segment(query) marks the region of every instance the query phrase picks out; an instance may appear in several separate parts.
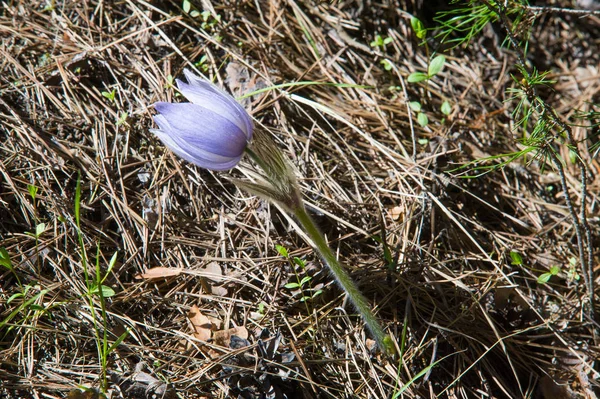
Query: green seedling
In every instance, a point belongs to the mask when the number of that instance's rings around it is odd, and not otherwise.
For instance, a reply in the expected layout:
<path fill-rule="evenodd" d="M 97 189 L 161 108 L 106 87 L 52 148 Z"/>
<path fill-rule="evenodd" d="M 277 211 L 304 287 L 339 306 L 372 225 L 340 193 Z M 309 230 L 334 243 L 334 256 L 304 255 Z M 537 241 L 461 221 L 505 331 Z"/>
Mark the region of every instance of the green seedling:
<path fill-rule="evenodd" d="M 443 68 L 446 60 L 443 55 L 438 55 L 431 60 L 428 67 L 427 73 L 419 72 L 415 72 L 410 74 L 406 80 L 410 83 L 415 83 L 428 80 L 438 74 Z"/>
<path fill-rule="evenodd" d="M 299 302 L 305 302 L 313 299 L 322 294 L 323 290 L 314 290 L 310 283 L 313 277 L 309 276 L 300 277 L 300 276 L 296 270 L 296 266 L 299 266 L 302 271 L 306 273 L 306 262 L 298 257 L 290 257 L 286 248 L 280 245 L 276 245 L 276 249 L 280 255 L 286 258 L 292 265 L 297 281 L 288 283 L 284 287 L 291 290 L 300 290 L 302 294 Z"/>
<path fill-rule="evenodd" d="M 452 110 L 452 107 L 448 101 L 447 100 L 443 102 L 441 106 L 441 111 L 445 116 L 449 116 Z"/>
<path fill-rule="evenodd" d="M 167 80 L 165 84 L 165 89 L 175 88 L 174 87 L 174 79 L 172 75 L 170 73 L 167 77 Z M 178 92 L 176 95 L 179 94 Z"/>
<path fill-rule="evenodd" d="M 108 268 L 103 276 L 100 261 L 101 257 L 100 244 L 97 245 L 96 261 L 95 268 L 95 275 L 91 277 L 88 271 L 88 259 L 81 228 L 81 176 L 79 173 L 76 186 L 74 210 L 78 242 L 80 251 L 81 260 L 87 291 L 85 295 L 88 300 L 88 305 L 92 316 L 92 320 L 94 327 L 96 343 L 101 368 L 100 389 L 106 393 L 108 384 L 107 379 L 108 357 L 121 342 L 126 338 L 130 331 L 129 328 L 122 334 L 110 345 L 108 335 L 109 328 L 106 298 L 116 295 L 113 289 L 103 284 L 112 271 L 116 263 L 118 253 L 114 253 L 109 262 Z M 96 312 L 95 297 L 99 298 L 101 314 L 100 319 Z"/>
<path fill-rule="evenodd" d="M 13 265 L 8 252 L 4 247 L 0 247 L 0 266 L 1 266 L 9 270 L 15 277 L 19 286 L 22 288 L 22 285 Z"/>
<path fill-rule="evenodd" d="M 548 282 L 552 276 L 557 276 L 560 271 L 560 267 L 558 266 L 551 266 L 549 270 L 549 272 L 546 272 L 542 274 L 538 277 L 537 282 L 539 284 L 544 284 Z"/>
<path fill-rule="evenodd" d="M 200 59 L 200 60 L 193 64 L 196 66 L 196 67 L 204 72 L 207 72 L 209 68 L 208 62 L 208 58 L 206 54 L 204 54 Z"/>
<path fill-rule="evenodd" d="M 206 30 L 209 29 L 213 29 L 221 20 L 221 15 L 217 14 L 215 17 L 210 11 L 203 11 L 201 14 L 203 22 L 202 21 L 201 27 Z"/>
<path fill-rule="evenodd" d="M 25 232 L 25 234 L 32 237 L 36 239 L 36 241 L 38 240 L 41 235 L 45 232 L 46 228 L 46 227 L 45 223 L 40 223 L 36 225 L 36 229 L 35 232 Z"/>
<path fill-rule="evenodd" d="M 127 120 L 129 116 L 130 115 L 126 112 L 121 112 L 119 118 L 116 123 L 117 126 L 119 126 L 125 123 L 126 123 Z"/>
<path fill-rule="evenodd" d="M 38 187 L 34 185 L 30 184 L 28 184 L 27 187 L 29 193 L 31 197 L 35 204 L 36 197 L 38 192 Z"/>
<path fill-rule="evenodd" d="M 182 4 L 182 8 L 184 12 L 188 14 L 192 17 L 195 18 L 199 16 L 200 14 L 200 12 L 194 8 L 192 6 L 191 2 L 188 0 L 184 0 Z"/>
<path fill-rule="evenodd" d="M 580 276 L 577 271 L 578 260 L 574 257 L 570 257 L 572 258 L 569 258 L 569 268 L 567 272 L 567 280 L 570 282 L 576 282 L 580 280 Z"/>
<path fill-rule="evenodd" d="M 0 331 L 4 329 L 4 327 L 11 323 L 4 333 L 0 338 L 3 339 L 8 332 L 20 325 L 24 325 L 29 319 L 36 319 L 49 310 L 50 309 L 35 303 L 39 301 L 51 290 L 46 289 L 42 290 L 28 299 L 26 299 L 31 290 L 35 287 L 34 283 L 21 286 L 21 292 L 13 294 L 6 302 L 7 305 L 18 299 L 23 299 L 22 303 L 7 316 L 4 320 L 0 321 Z M 21 313 L 24 313 L 23 318 L 17 322 L 10 323 Z"/>
<path fill-rule="evenodd" d="M 509 255 L 510 255 L 511 261 L 511 265 L 515 265 L 516 266 L 521 265 L 523 264 L 523 260 L 522 255 L 515 251 L 511 251 Z"/>
<path fill-rule="evenodd" d="M 113 102 L 115 101 L 116 93 L 116 89 L 111 90 L 110 92 L 104 91 L 103 90 L 101 94 L 110 101 Z"/>
<path fill-rule="evenodd" d="M 380 35 L 376 35 L 374 40 L 370 43 L 370 46 L 374 48 L 380 48 L 381 50 L 385 50 L 385 46 L 390 43 L 394 40 L 390 37 L 383 37 Z"/>
<path fill-rule="evenodd" d="M 411 101 L 410 103 L 409 101 L 409 106 L 413 111 L 417 113 L 417 123 L 422 127 L 426 127 L 428 124 L 428 118 L 426 114 L 422 112 L 422 106 L 420 102 L 416 101 Z"/>
<path fill-rule="evenodd" d="M 419 19 L 415 17 L 411 17 L 411 26 L 414 32 L 416 37 L 420 39 L 424 39 L 426 36 L 427 31 L 426 30 L 423 24 Z"/>
<path fill-rule="evenodd" d="M 393 69 L 393 63 L 390 61 L 386 59 L 384 59 L 380 61 L 380 62 L 383 66 L 386 71 L 389 71 Z"/>

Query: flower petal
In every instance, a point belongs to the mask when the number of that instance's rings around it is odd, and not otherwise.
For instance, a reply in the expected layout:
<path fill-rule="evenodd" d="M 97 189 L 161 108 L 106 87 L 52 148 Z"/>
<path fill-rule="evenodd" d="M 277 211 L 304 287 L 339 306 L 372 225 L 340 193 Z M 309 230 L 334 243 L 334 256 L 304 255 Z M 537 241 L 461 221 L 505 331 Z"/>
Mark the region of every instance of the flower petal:
<path fill-rule="evenodd" d="M 227 170 L 233 168 L 240 160 L 242 156 L 232 158 L 228 157 L 224 157 L 213 154 L 197 149 L 198 148 L 189 151 L 184 148 L 188 148 L 185 144 L 173 139 L 173 135 L 167 131 L 156 129 L 150 129 L 163 143 L 168 148 L 178 156 L 187 161 L 203 168 L 211 170 Z M 156 115 L 155 120 L 160 127 L 164 122 L 159 119 L 163 115 Z"/>
<path fill-rule="evenodd" d="M 252 139 L 253 125 L 252 120 L 245 110 L 233 97 L 210 82 L 197 76 L 186 68 L 183 73 L 188 81 L 188 84 L 176 79 L 180 91 L 192 102 L 203 107 L 210 109 L 218 109 L 221 111 L 216 112 L 230 115 L 232 120 L 246 133 L 248 140 Z"/>
<path fill-rule="evenodd" d="M 226 157 L 240 157 L 247 145 L 247 136 L 238 126 L 222 116 L 197 105 L 189 103 L 174 104 L 162 102 L 158 102 L 153 106 L 163 117 L 157 123 L 167 123 L 174 140 L 197 149 Z M 158 124 L 164 132 L 168 130 Z"/>

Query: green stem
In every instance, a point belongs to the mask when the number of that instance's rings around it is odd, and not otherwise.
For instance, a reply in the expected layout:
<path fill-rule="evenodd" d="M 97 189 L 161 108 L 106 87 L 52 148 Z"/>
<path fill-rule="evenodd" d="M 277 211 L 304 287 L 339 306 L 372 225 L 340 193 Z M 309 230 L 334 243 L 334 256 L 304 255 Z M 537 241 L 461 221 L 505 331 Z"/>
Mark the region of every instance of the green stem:
<path fill-rule="evenodd" d="M 391 337 L 385 334 L 375 315 L 372 312 L 368 301 L 360 291 L 355 283 L 333 253 L 320 230 L 319 230 L 311 216 L 307 213 L 305 207 L 302 205 L 292 210 L 293 213 L 315 245 L 317 250 L 331 271 L 339 285 L 346 293 L 350 301 L 363 318 L 368 328 L 371 332 L 382 351 L 386 352 L 389 355 L 394 355 L 395 349 Z"/>

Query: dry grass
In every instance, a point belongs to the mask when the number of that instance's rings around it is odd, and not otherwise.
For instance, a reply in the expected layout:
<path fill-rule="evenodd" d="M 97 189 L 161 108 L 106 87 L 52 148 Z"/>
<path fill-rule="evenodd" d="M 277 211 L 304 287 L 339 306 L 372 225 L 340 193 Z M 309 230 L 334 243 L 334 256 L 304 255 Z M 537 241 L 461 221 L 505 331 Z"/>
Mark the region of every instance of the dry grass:
<path fill-rule="evenodd" d="M 514 164 L 475 179 L 461 179 L 449 171 L 472 160 L 517 149 L 506 89 L 513 86 L 514 53 L 500 47 L 501 34 L 491 26 L 471 47 L 448 52 L 446 69 L 427 84 L 406 84 L 408 73 L 426 69 L 428 56 L 412 34 L 408 12 L 432 17 L 411 0 L 336 3 L 288 1 L 190 2 L 222 20 L 211 27 L 183 12 L 181 2 L 111 1 L 57 1 L 54 10 L 44 10 L 47 1 L 4 1 L 0 16 L 0 244 L 10 256 L 16 275 L 0 268 L 0 354 L 0 397 L 77 398 L 74 387 L 99 387 L 101 370 L 93 318 L 102 314 L 99 296 L 93 296 L 94 312 L 90 310 L 74 213 L 77 176 L 82 173 L 81 230 L 93 275 L 97 256 L 104 272 L 115 251 L 118 261 L 104 283 L 117 293 L 106 301 L 109 342 L 130 330 L 124 341 L 108 356 L 109 392 L 113 398 L 146 396 L 195 397 L 388 398 L 428 366 L 440 362 L 404 390 L 405 398 L 536 398 L 597 397 L 598 333 L 582 311 L 583 286 L 568 278 L 569 258 L 578 258 L 572 222 L 560 189 L 559 177 L 550 166 Z M 400 345 L 405 326 L 405 351 L 400 363 L 373 352 L 364 327 L 289 218 L 264 202 L 237 190 L 224 175 L 201 170 L 174 157 L 150 133 L 153 102 L 178 98 L 170 79 L 206 56 L 199 70 L 239 95 L 264 87 L 293 82 L 345 83 L 352 87 L 300 84 L 266 92 L 244 101 L 259 126 L 270 129 L 297 169 L 305 198 L 331 243 Z M 538 16 L 531 38 L 531 54 L 558 82 L 546 98 L 567 121 L 579 110 L 597 110 L 600 97 L 598 18 L 551 13 Z M 306 303 L 283 285 L 297 280 L 291 263 L 276 252 L 278 244 L 306 262 L 312 285 L 323 288 L 323 294 Z M 592 150 L 580 147 L 589 170 L 587 212 L 597 248 L 598 238 L 600 168 Z M 198 338 L 188 314 L 194 305 L 218 331 L 245 326 L 248 342 L 213 339 L 209 344 Z M 419 127 L 406 101 L 421 100 L 431 123 L 425 128 Z M 175 276 L 151 280 L 135 277 L 157 266 L 183 270 Z M 567 182 L 576 202 L 580 191 L 577 167 L 567 162 Z M 396 263 L 390 268 L 375 237 L 383 233 Z M 561 266 L 561 273 L 542 286 L 535 280 L 553 265 Z M 384 51 L 368 46 L 376 34 L 393 38 Z M 452 114 L 444 120 L 439 108 L 445 99 L 453 104 Z M 584 141 L 591 129 L 574 128 L 575 139 Z M 522 253 L 523 265 L 511 264 L 510 251 Z M 19 283 L 32 286 L 24 297 L 8 300 L 21 290 Z M 46 226 L 38 241 L 29 235 L 42 222 Z M 388 72 L 380 62 L 385 57 L 395 64 Z M 28 193 L 28 184 L 39 188 L 35 200 Z"/>

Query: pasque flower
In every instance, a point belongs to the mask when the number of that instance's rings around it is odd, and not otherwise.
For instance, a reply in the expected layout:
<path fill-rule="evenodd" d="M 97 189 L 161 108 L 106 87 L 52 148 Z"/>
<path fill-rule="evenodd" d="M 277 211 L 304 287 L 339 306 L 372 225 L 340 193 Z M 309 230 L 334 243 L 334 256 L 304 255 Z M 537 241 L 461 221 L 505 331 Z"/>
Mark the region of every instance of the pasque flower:
<path fill-rule="evenodd" d="M 233 98 L 210 83 L 185 70 L 188 83 L 177 80 L 177 84 L 181 92 L 191 103 L 174 103 L 158 102 L 154 106 L 159 113 L 154 119 L 160 129 L 152 130 L 166 146 L 179 156 L 203 168 L 214 170 L 227 170 L 236 166 L 245 152 L 259 167 L 250 169 L 250 176 L 254 176 L 254 181 L 232 180 L 239 187 L 280 205 L 298 220 L 339 285 L 347 294 L 351 302 L 361 315 L 382 350 L 389 354 L 394 354 L 395 348 L 390 336 L 386 335 L 370 307 L 369 303 L 329 246 L 324 236 L 306 209 L 293 170 L 288 161 L 269 135 L 262 131 L 258 131 L 252 146 L 248 145 L 253 133 L 253 124 L 248 114 Z"/>
<path fill-rule="evenodd" d="M 156 102 L 153 107 L 160 113 L 153 118 L 160 129 L 150 129 L 170 150 L 180 157 L 203 168 L 214 170 L 227 170 L 233 168 L 240 160 L 253 134 L 253 125 L 250 117 L 241 105 L 236 102 L 232 96 L 222 91 L 211 83 L 195 75 L 190 70 L 183 70 L 188 83 L 176 80 L 180 92 L 191 102 L 183 103 Z"/>

